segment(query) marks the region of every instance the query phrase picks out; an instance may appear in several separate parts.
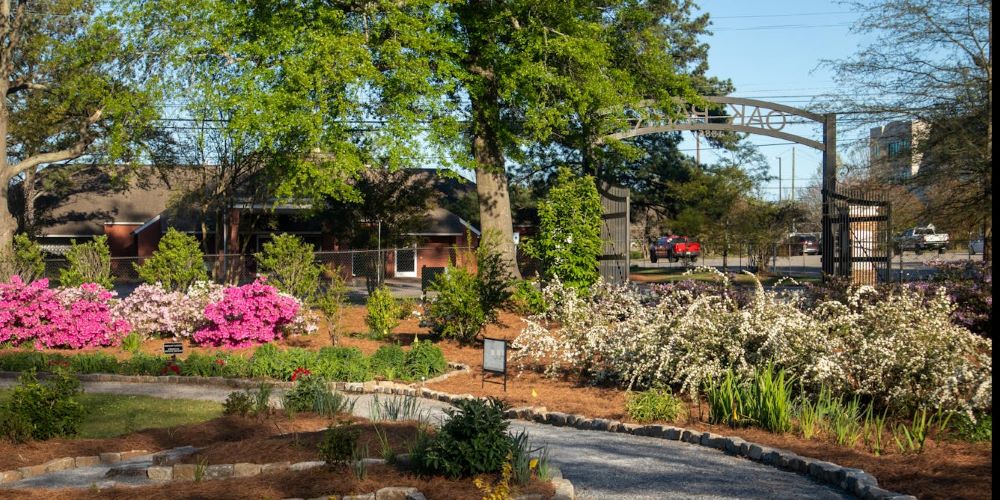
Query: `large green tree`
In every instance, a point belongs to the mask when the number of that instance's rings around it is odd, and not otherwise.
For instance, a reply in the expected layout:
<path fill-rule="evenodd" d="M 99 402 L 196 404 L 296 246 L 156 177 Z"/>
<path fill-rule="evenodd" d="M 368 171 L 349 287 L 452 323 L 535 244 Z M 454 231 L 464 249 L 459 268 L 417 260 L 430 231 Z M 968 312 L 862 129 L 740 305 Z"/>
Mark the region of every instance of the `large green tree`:
<path fill-rule="evenodd" d="M 120 19 L 108 13 L 116 10 L 111 3 L 98 0 L 0 0 L 0 157 L 0 246 L 9 246 L 17 227 L 16 209 L 10 198 L 13 184 L 22 182 L 44 169 L 59 169 L 66 162 L 87 155 L 111 164 L 141 156 L 143 140 L 155 135 L 149 125 L 156 112 L 158 97 L 156 79 L 150 70 L 155 56 L 142 52 L 129 43 Z"/>

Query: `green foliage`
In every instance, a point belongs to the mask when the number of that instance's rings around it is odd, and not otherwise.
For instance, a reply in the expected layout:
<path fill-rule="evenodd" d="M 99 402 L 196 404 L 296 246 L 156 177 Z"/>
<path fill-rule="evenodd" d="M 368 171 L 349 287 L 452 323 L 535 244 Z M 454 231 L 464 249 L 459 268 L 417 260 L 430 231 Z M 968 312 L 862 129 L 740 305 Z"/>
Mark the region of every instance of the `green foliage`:
<path fill-rule="evenodd" d="M 369 334 L 372 338 L 379 339 L 383 339 L 389 336 L 391 332 L 399 323 L 399 307 L 390 290 L 387 286 L 381 285 L 374 290 L 369 296 L 367 300 L 367 314 L 365 318 L 365 322 L 369 329 Z"/>
<path fill-rule="evenodd" d="M 684 405 L 682 401 L 673 395 L 668 388 L 655 388 L 637 393 L 627 393 L 626 398 L 626 411 L 633 420 L 643 423 L 656 421 L 671 422 L 676 421 L 684 412 Z"/>
<path fill-rule="evenodd" d="M 331 380 L 359 382 L 371 379 L 370 362 L 357 347 L 323 347 L 319 352 L 315 367 L 316 374 Z"/>
<path fill-rule="evenodd" d="M 228 394 L 224 404 L 224 415 L 236 415 L 246 417 L 252 413 L 254 407 L 252 395 L 246 391 L 235 391 Z"/>
<path fill-rule="evenodd" d="M 30 436 L 37 440 L 45 440 L 55 437 L 63 437 L 76 435 L 85 416 L 84 409 L 77 398 L 81 392 L 79 380 L 71 376 L 65 370 L 57 369 L 49 379 L 39 382 L 33 371 L 24 372 L 19 378 L 18 385 L 14 389 L 8 406 L 12 423 L 3 425 L 16 434 L 8 437 L 23 438 L 24 422 L 28 422 L 31 427 Z"/>
<path fill-rule="evenodd" d="M 370 358 L 370 367 L 373 374 L 382 376 L 389 380 L 395 379 L 403 375 L 403 369 L 406 357 L 406 352 L 398 345 L 381 345 Z"/>
<path fill-rule="evenodd" d="M 963 413 L 955 415 L 952 426 L 959 439 L 970 442 L 988 442 L 992 441 L 992 418 L 991 414 L 983 413 L 977 414 L 974 419 Z"/>
<path fill-rule="evenodd" d="M 438 294 L 427 307 L 427 319 L 433 332 L 441 336 L 454 338 L 463 343 L 471 343 L 487 324 L 497 323 L 499 315 L 499 310 L 510 299 L 513 280 L 507 269 L 499 249 L 499 242 L 495 233 L 484 233 L 476 252 L 476 262 L 477 272 L 473 274 L 462 268 L 450 267 L 443 273 L 437 276 L 429 288 Z"/>
<path fill-rule="evenodd" d="M 923 451 L 926 440 L 932 430 L 936 428 L 940 429 L 947 428 L 952 414 L 939 411 L 931 414 L 924 408 L 915 411 L 911 423 L 908 427 L 905 423 L 898 424 L 893 434 L 898 448 L 901 453 L 906 453 L 910 452 L 919 453 Z"/>
<path fill-rule="evenodd" d="M 134 354 L 138 352 L 141 347 L 142 337 L 138 333 L 132 332 L 125 336 L 122 341 L 121 347 L 123 351 L 128 352 Z"/>
<path fill-rule="evenodd" d="M 514 285 L 514 289 L 509 301 L 509 307 L 511 311 L 523 315 L 533 315 L 540 314 L 546 310 L 546 306 L 543 295 L 541 291 L 534 282 L 527 280 L 517 280 Z"/>
<path fill-rule="evenodd" d="M 405 358 L 402 370 L 402 375 L 406 378 L 413 380 L 425 380 L 443 373 L 447 370 L 447 363 L 441 349 L 428 340 L 422 341 L 415 341 L 407 352 Z"/>
<path fill-rule="evenodd" d="M 268 279 L 268 283 L 276 287 L 281 291 L 296 297 L 308 304 L 315 303 L 320 294 L 320 278 L 323 270 L 321 265 L 315 261 L 312 245 L 293 235 L 285 234 L 275 235 L 272 240 L 263 244 L 263 251 L 254 255 L 261 269 Z"/>
<path fill-rule="evenodd" d="M 1 437 L 15 444 L 24 443 L 31 440 L 34 429 L 34 426 L 27 416 L 22 413 L 13 411 L 5 406 L 0 408 L 0 437 Z"/>
<path fill-rule="evenodd" d="M 457 478 L 500 471 L 512 450 L 514 444 L 513 439 L 507 432 L 509 424 L 504 418 L 505 404 L 499 400 L 490 398 L 485 400 L 475 399 L 462 400 L 455 403 L 456 408 L 444 410 L 448 416 L 438 433 L 417 444 L 411 457 L 418 470 L 425 473 Z"/>
<path fill-rule="evenodd" d="M 888 409 L 880 415 L 875 412 L 873 406 L 869 405 L 865 413 L 863 431 L 863 438 L 868 449 L 876 456 L 880 456 L 885 449 L 885 444 L 884 440 L 885 434 L 885 427 Z"/>
<path fill-rule="evenodd" d="M 118 371 L 119 363 L 117 359 L 105 353 L 98 352 L 91 354 L 81 354 L 68 357 L 70 372 L 86 374 L 97 373 L 115 373 Z"/>
<path fill-rule="evenodd" d="M 360 436 L 360 429 L 345 422 L 341 422 L 336 425 L 332 426 L 325 431 L 323 438 L 319 446 L 319 455 L 330 467 L 337 466 L 342 467 L 353 463 L 357 454 L 356 450 Z"/>
<path fill-rule="evenodd" d="M 377 394 L 374 395 L 370 405 L 370 420 L 375 421 L 381 421 L 424 420 L 425 414 L 420 410 L 418 398 L 411 396 L 389 396 L 382 400 Z"/>
<path fill-rule="evenodd" d="M 45 270 L 44 260 L 41 247 L 26 234 L 22 233 L 15 236 L 11 248 L 0 246 L 0 282 L 5 282 L 15 275 L 19 276 L 24 282 L 28 283 L 43 277 Z"/>
<path fill-rule="evenodd" d="M 41 371 L 48 369 L 49 360 L 53 358 L 39 352 L 35 352 L 15 351 L 16 352 L 3 353 L 0 357 L 0 370 L 7 371 L 30 371 L 28 370 Z M 63 359 L 61 357 L 56 359 Z"/>
<path fill-rule="evenodd" d="M 114 286 L 110 269 L 110 249 L 105 235 L 101 235 L 86 243 L 78 244 L 74 239 L 70 248 L 66 253 L 67 267 L 60 269 L 60 285 L 64 287 L 75 287 L 85 283 L 96 283 L 110 290 Z"/>
<path fill-rule="evenodd" d="M 353 409 L 355 400 L 346 397 L 342 394 L 330 390 L 327 380 L 322 377 L 306 375 L 298 379 L 295 386 L 290 391 L 286 392 L 283 398 L 283 406 L 287 411 L 296 412 L 312 412 L 326 416 L 332 416 L 339 413 L 350 413 Z"/>
<path fill-rule="evenodd" d="M 589 176 L 575 176 L 567 169 L 560 169 L 554 184 L 545 199 L 538 204 L 539 232 L 537 236 L 528 240 L 524 246 L 525 252 L 540 261 L 543 279 L 547 281 L 557 279 L 574 288 L 582 289 L 591 286 L 599 277 L 597 258 L 601 252 L 600 228 L 602 211 L 600 199 L 593 178 Z"/>
<path fill-rule="evenodd" d="M 705 387 L 705 392 L 710 411 L 709 420 L 713 423 L 722 423 L 735 427 L 754 425 L 773 432 L 783 433 L 791 430 L 792 404 L 791 392 L 792 381 L 786 379 L 784 370 L 775 371 L 772 364 L 756 370 L 751 380 L 742 379 L 729 370 L 719 379 L 710 378 Z"/>
<path fill-rule="evenodd" d="M 199 242 L 193 237 L 171 227 L 159 242 L 156 251 L 140 265 L 134 264 L 136 270 L 140 278 L 145 282 L 151 284 L 159 284 L 169 290 L 185 290 L 197 281 L 208 281 L 208 276 L 205 268 L 204 257 Z"/>
<path fill-rule="evenodd" d="M 549 480 L 549 465 L 547 449 L 543 447 L 532 448 L 528 438 L 527 431 L 522 431 L 513 436 L 512 451 L 510 457 L 510 464 L 515 482 L 519 485 L 523 486 L 529 483 L 534 474 L 543 481 Z"/>
<path fill-rule="evenodd" d="M 836 403 L 832 408 L 829 414 L 830 429 L 834 437 L 837 444 L 841 446 L 854 447 L 857 443 L 864 435 L 861 421 L 863 417 L 860 406 L 860 400 L 856 397 L 845 403 L 838 399 Z"/>

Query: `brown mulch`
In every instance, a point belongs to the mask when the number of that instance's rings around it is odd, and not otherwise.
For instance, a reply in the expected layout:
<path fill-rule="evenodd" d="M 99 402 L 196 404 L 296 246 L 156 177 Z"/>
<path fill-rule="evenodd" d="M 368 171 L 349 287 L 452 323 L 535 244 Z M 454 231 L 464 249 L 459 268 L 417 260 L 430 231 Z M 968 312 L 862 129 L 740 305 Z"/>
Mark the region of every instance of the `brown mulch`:
<path fill-rule="evenodd" d="M 168 428 L 150 429 L 119 437 L 104 439 L 53 439 L 45 441 L 34 441 L 16 445 L 0 439 L 0 470 L 9 470 L 25 466 L 38 465 L 57 458 L 84 456 L 95 456 L 103 452 L 116 452 L 134 450 L 145 450 L 153 452 L 189 445 L 202 446 L 208 443 L 236 443 L 250 439 L 261 439 L 280 434 L 314 431 L 327 427 L 330 419 L 310 414 L 298 414 L 294 421 L 279 415 L 264 420 L 236 417 L 222 417 L 201 423 Z"/>
<path fill-rule="evenodd" d="M 351 472 L 341 469 L 328 470 L 322 468 L 299 472 L 287 472 L 236 479 L 216 480 L 197 482 L 172 482 L 168 484 L 133 488 L 114 488 L 100 491 L 86 490 L 15 490 L 5 491 L 5 498 L 32 500 L 106 499 L 111 500 L 133 500 L 137 498 L 158 500 L 195 499 L 246 499 L 311 498 L 332 494 L 343 495 L 372 493 L 386 486 L 414 487 L 433 500 L 464 500 L 482 498 L 483 493 L 474 486 L 472 479 L 451 480 L 440 477 L 424 477 L 401 471 L 389 466 L 372 466 L 367 469 L 367 478 L 359 482 Z M 519 493 L 528 494 L 537 493 L 549 497 L 555 492 L 550 484 L 536 482 L 519 489 Z M 481 476 L 486 480 L 493 480 L 493 476 Z"/>
<path fill-rule="evenodd" d="M 298 462 L 319 460 L 318 450 L 325 431 L 313 431 L 267 436 L 256 436 L 237 441 L 226 441 L 214 442 L 204 447 L 196 454 L 183 458 L 183 463 L 227 464 L 232 463 L 263 463 L 287 461 L 294 463 Z M 395 454 L 407 453 L 410 445 L 415 442 L 419 425 L 415 422 L 381 422 L 375 423 L 359 419 L 353 419 L 351 426 L 360 430 L 358 445 L 367 450 L 369 458 L 382 458 L 380 442 L 376 433 L 381 433 Z"/>

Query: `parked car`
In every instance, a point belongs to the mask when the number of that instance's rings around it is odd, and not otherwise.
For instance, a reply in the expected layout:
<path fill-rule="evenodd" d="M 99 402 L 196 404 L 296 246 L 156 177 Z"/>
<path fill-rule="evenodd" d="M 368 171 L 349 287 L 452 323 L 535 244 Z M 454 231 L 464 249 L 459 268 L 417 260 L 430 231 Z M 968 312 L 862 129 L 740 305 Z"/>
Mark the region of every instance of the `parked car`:
<path fill-rule="evenodd" d="M 665 258 L 675 263 L 681 259 L 687 259 L 693 262 L 700 256 L 700 243 L 683 236 L 672 235 L 656 238 L 650 245 L 650 261 L 655 264 L 659 258 Z"/>
<path fill-rule="evenodd" d="M 895 239 L 894 246 L 896 252 L 901 253 L 905 251 L 913 251 L 918 254 L 928 250 L 936 250 L 940 253 L 944 253 L 949 244 L 949 234 L 937 232 L 933 224 L 928 225 L 915 227 L 907 230 Z"/>
<path fill-rule="evenodd" d="M 821 247 L 819 237 L 813 234 L 805 233 L 793 233 L 784 241 L 779 249 L 779 253 L 790 255 L 819 255 L 821 252 Z"/>

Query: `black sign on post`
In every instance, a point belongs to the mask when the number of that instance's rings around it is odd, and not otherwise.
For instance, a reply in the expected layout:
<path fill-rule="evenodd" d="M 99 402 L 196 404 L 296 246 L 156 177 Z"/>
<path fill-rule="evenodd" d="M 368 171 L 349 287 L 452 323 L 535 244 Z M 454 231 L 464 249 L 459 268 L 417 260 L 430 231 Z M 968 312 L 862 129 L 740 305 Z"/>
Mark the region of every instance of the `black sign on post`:
<path fill-rule="evenodd" d="M 173 356 L 176 360 L 176 356 L 183 353 L 183 344 L 180 342 L 165 342 L 163 348 L 163 354 Z"/>
<path fill-rule="evenodd" d="M 503 380 L 504 392 L 506 392 L 507 386 L 507 341 L 504 339 L 484 338 L 483 363 L 483 368 L 484 372 L 482 385 L 484 386 L 486 381 L 486 375 L 490 374 L 503 375 Z"/>

